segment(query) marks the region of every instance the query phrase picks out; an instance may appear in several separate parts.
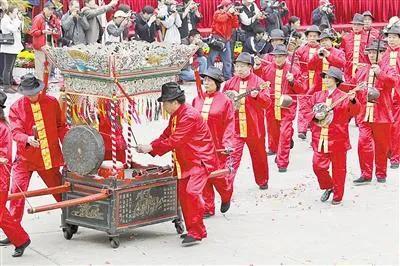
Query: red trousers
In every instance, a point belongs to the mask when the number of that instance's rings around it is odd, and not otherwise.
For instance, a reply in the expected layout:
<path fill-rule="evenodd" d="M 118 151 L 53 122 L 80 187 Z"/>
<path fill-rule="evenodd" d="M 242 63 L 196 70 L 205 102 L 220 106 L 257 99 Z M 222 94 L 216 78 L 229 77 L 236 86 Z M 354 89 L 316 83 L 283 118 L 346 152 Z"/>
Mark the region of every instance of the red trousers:
<path fill-rule="evenodd" d="M 400 106 L 393 106 L 394 122 L 392 125 L 391 136 L 390 154 L 391 154 L 390 162 L 393 164 L 394 163 L 400 163 L 400 112 Z"/>
<path fill-rule="evenodd" d="M 307 114 L 310 112 L 308 103 L 309 97 L 305 97 L 298 97 L 298 117 L 297 121 L 298 133 L 306 133 L 309 127 L 309 123 L 310 123 L 309 119 L 307 118 Z"/>
<path fill-rule="evenodd" d="M 333 199 L 337 201 L 341 201 L 343 197 L 346 173 L 346 157 L 347 153 L 346 151 L 340 152 L 324 153 L 314 152 L 313 159 L 313 169 L 318 179 L 319 185 L 322 190 L 333 189 L 334 196 Z M 329 172 L 329 167 L 332 163 L 332 178 Z"/>
<path fill-rule="evenodd" d="M 287 168 L 289 163 L 290 147 L 294 131 L 293 126 L 293 120 L 281 120 L 281 121 L 274 119 L 269 119 L 268 124 L 268 129 L 269 137 L 271 140 L 270 145 L 271 143 L 270 150 L 277 152 L 276 161 L 278 168 Z"/>
<path fill-rule="evenodd" d="M 11 193 L 17 193 L 21 192 L 20 189 L 24 192 L 28 190 L 29 184 L 33 171 L 24 170 L 26 169 L 18 159 L 14 163 L 12 168 L 12 172 Z M 62 177 L 58 167 L 47 170 L 37 171 L 39 175 L 45 183 L 47 187 L 51 187 L 60 186 L 62 182 Z M 10 201 L 10 212 L 11 214 L 17 222 L 21 222 L 23 215 L 25 203 L 25 199 L 19 199 Z M 54 197 L 58 202 L 62 200 L 61 194 L 55 194 Z"/>
<path fill-rule="evenodd" d="M 10 214 L 6 207 L 6 205 L 8 194 L 6 191 L 0 191 L 0 227 L 3 231 L 12 244 L 16 247 L 21 246 L 29 240 L 29 236 L 21 226 L 21 224 L 14 219 Z"/>
<path fill-rule="evenodd" d="M 179 179 L 178 182 L 178 189 L 179 201 L 184 219 L 188 235 L 196 239 L 201 239 L 207 237 L 207 234 L 205 226 L 203 222 L 203 217 L 205 209 L 205 205 L 204 201 L 202 197 L 202 192 L 207 182 L 207 174 L 204 168 L 199 168 L 199 172 L 195 174 L 199 176 L 190 176 L 189 178 Z M 196 189 L 191 189 L 196 186 Z M 200 191 L 197 189 L 201 189 Z"/>
<path fill-rule="evenodd" d="M 267 156 L 265 148 L 265 136 L 258 138 L 253 136 L 245 138 L 241 138 L 236 132 L 233 139 L 233 151 L 231 155 L 232 165 L 233 169 L 233 173 L 228 178 L 233 191 L 233 184 L 236 173 L 240 165 L 241 160 L 243 152 L 244 145 L 247 144 L 250 154 L 252 162 L 253 171 L 256 183 L 260 186 L 264 185 L 268 182 L 269 174 Z"/>
<path fill-rule="evenodd" d="M 359 124 L 359 137 L 358 148 L 359 162 L 361 170 L 361 176 L 367 179 L 372 179 L 373 165 L 375 156 L 376 174 L 376 178 L 386 178 L 387 174 L 387 156 L 389 148 L 390 140 L 391 128 L 391 124 L 387 123 L 367 123 L 363 122 Z"/>

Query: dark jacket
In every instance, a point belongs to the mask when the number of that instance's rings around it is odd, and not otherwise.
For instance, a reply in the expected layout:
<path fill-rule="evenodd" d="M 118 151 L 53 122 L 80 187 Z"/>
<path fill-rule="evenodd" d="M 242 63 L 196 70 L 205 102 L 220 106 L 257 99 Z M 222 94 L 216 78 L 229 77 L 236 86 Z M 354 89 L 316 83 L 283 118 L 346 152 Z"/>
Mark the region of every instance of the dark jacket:
<path fill-rule="evenodd" d="M 140 40 L 142 40 L 151 43 L 155 41 L 156 33 L 158 29 L 158 27 L 154 21 L 150 26 L 149 26 L 147 22 L 143 19 L 142 14 L 141 14 L 136 17 L 135 26 L 135 31 Z"/>
<path fill-rule="evenodd" d="M 286 9 L 273 9 L 269 7 L 268 7 L 265 12 L 266 14 L 266 19 L 267 23 L 266 30 L 270 34 L 273 29 L 281 29 L 281 31 L 283 27 L 282 18 L 288 14 L 288 10 Z"/>
<path fill-rule="evenodd" d="M 335 19 L 335 15 L 332 13 L 327 13 L 323 11 L 318 8 L 317 8 L 312 11 L 312 24 L 321 27 L 321 25 L 325 25 L 330 28 Z"/>
<path fill-rule="evenodd" d="M 263 55 L 272 51 L 273 49 L 271 44 L 262 39 L 258 41 L 257 42 L 254 36 L 252 36 L 247 38 L 243 48 L 243 52 L 247 52 L 251 54 L 258 55 Z"/>
<path fill-rule="evenodd" d="M 197 17 L 195 13 L 196 12 L 189 12 L 187 16 L 184 19 L 180 13 L 181 16 L 182 22 L 181 28 L 180 26 L 179 30 L 182 40 L 183 39 L 189 36 L 189 18 L 192 26 L 192 29 L 197 29 L 197 25 L 199 22 L 201 18 Z"/>

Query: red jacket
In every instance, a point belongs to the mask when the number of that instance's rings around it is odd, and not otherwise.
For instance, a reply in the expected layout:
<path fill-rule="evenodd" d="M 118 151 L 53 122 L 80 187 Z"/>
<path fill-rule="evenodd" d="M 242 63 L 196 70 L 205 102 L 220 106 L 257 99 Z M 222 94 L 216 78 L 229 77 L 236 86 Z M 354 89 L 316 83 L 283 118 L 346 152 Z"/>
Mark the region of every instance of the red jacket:
<path fill-rule="evenodd" d="M 345 74 L 347 79 L 350 80 L 352 76 L 353 60 L 354 42 L 354 38 L 356 34 L 352 31 L 343 36 L 343 37 L 340 48 L 345 52 L 346 63 L 345 68 Z M 361 63 L 369 63 L 369 60 L 367 55 L 365 55 L 365 49 L 367 45 L 368 34 L 363 30 L 360 34 L 361 34 L 360 46 L 359 51 L 359 58 L 358 62 Z M 370 36 L 370 42 L 372 41 Z"/>
<path fill-rule="evenodd" d="M 227 96 L 221 92 L 218 91 L 212 94 L 206 94 L 206 98 L 213 98 L 212 103 L 210 109 L 208 113 L 207 123 L 210 129 L 214 142 L 216 149 L 223 149 L 228 147 L 232 147 L 233 143 L 233 138 L 235 127 L 235 114 L 233 104 L 231 100 Z M 193 107 L 201 113 L 204 114 L 202 112 L 204 104 L 204 100 L 197 96 L 193 101 Z"/>
<path fill-rule="evenodd" d="M 397 81 L 394 87 L 395 89 L 394 95 L 393 98 L 393 105 L 396 106 L 400 106 L 400 47 L 393 49 L 392 48 L 388 46 L 388 47 L 383 56 L 381 62 L 383 65 L 387 65 L 392 67 L 396 70 L 397 75 L 396 79 Z M 395 64 L 391 64 L 390 56 L 391 52 L 396 52 L 397 56 Z"/>
<path fill-rule="evenodd" d="M 271 103 L 267 90 L 261 90 L 256 98 L 251 97 L 250 95 L 245 97 L 245 106 L 247 129 L 247 136 L 250 137 L 261 138 L 265 137 L 265 127 L 264 120 L 265 116 L 264 114 L 265 110 Z M 254 73 L 251 73 L 247 78 L 243 79 L 236 76 L 233 77 L 226 82 L 223 89 L 224 92 L 231 90 L 239 92 L 240 88 L 240 81 L 247 81 L 247 88 L 250 89 L 258 88 L 264 81 Z M 235 110 L 235 132 L 240 135 L 239 114 L 239 110 Z"/>
<path fill-rule="evenodd" d="M 322 89 L 322 81 L 321 74 L 323 70 L 323 59 L 321 59 L 316 53 L 310 61 L 308 65 L 309 70 L 315 71 L 314 80 L 314 85 L 309 92 L 309 94 L 312 94 L 317 91 Z M 331 48 L 330 50 L 329 48 L 330 53 L 329 57 L 326 58 L 326 59 L 328 63 L 327 69 L 331 66 L 338 67 L 336 68 L 343 69 L 346 63 L 345 55 L 343 51 L 335 48 Z"/>
<path fill-rule="evenodd" d="M 391 96 L 392 90 L 396 81 L 396 75 L 395 70 L 391 67 L 387 65 L 380 64 L 381 70 L 380 74 L 376 76 L 375 83 L 375 87 L 380 91 L 380 96 L 377 102 L 373 107 L 373 123 L 393 123 L 392 102 Z M 355 83 L 358 84 L 362 82 L 368 82 L 371 67 L 372 66 L 368 65 L 364 67 L 357 70 L 355 79 Z M 364 121 L 365 116 L 367 108 L 367 90 L 357 92 L 357 97 L 362 106 L 361 111 L 359 115 L 360 121 Z"/>
<path fill-rule="evenodd" d="M 278 67 L 274 62 L 265 68 L 262 77 L 266 81 L 271 82 L 271 86 L 269 91 L 272 103 L 275 103 L 275 98 L 276 90 L 275 92 L 276 85 L 275 83 L 276 73 L 278 69 L 283 69 L 281 88 L 281 94 L 292 95 L 293 100 L 293 104 L 288 108 L 281 108 L 281 114 L 282 120 L 293 120 L 295 117 L 297 105 L 297 97 L 293 94 L 303 94 L 305 91 L 305 87 L 303 83 L 303 79 L 299 68 L 294 65 L 292 69 L 292 73 L 294 76 L 294 81 L 292 85 L 287 81 L 286 76 L 290 69 L 290 65 L 287 61 L 282 67 Z M 275 104 L 271 104 L 267 111 L 269 116 L 277 118 L 274 116 L 275 111 Z"/>
<path fill-rule="evenodd" d="M 12 144 L 11 131 L 7 123 L 2 121 L 0 121 L 0 158 L 5 158 L 9 161 L 8 162 L 7 164 L 0 164 L 0 193 L 7 193 L 9 189 L 9 185 L 11 169 L 12 161 Z"/>
<path fill-rule="evenodd" d="M 218 169 L 219 167 L 215 146 L 209 129 L 206 122 L 203 119 L 198 111 L 188 104 L 183 104 L 171 115 L 168 126 L 161 135 L 161 136 L 151 143 L 152 149 L 151 155 L 154 156 L 158 155 L 161 156 L 170 151 L 175 150 L 177 160 L 180 166 L 182 174 L 182 178 L 190 178 L 191 174 L 196 174 L 196 167 L 205 167 L 208 174 Z M 175 130 L 174 130 L 174 120 L 176 121 Z"/>
<path fill-rule="evenodd" d="M 232 35 L 233 30 L 239 27 L 239 21 L 237 16 L 232 14 L 228 12 L 222 12 L 221 10 L 217 10 L 214 14 L 212 24 L 211 26 L 212 30 L 212 34 L 214 34 L 222 37 L 226 39 L 226 40 L 230 40 Z"/>
<path fill-rule="evenodd" d="M 349 150 L 351 148 L 348 130 L 348 126 L 350 118 L 358 114 L 360 110 L 360 102 L 351 103 L 347 98 L 333 109 L 333 120 L 328 127 L 328 152 L 341 152 Z M 332 99 L 332 103 L 334 103 L 347 94 L 339 89 L 335 89 L 329 97 L 329 91 L 318 91 L 313 94 L 309 101 L 309 106 L 308 110 L 312 110 L 314 105 L 318 103 L 325 103 L 328 97 Z M 315 152 L 318 152 L 318 148 L 321 134 L 321 127 L 315 123 L 313 110 L 309 112 L 309 118 L 314 121 L 311 123 L 312 139 L 312 147 Z"/>
<path fill-rule="evenodd" d="M 44 126 L 45 140 L 41 140 L 41 146 L 37 148 L 30 146 L 27 142 L 28 136 L 34 136 L 33 126 L 37 125 L 37 130 L 39 131 L 38 123 L 36 124 L 33 116 L 32 105 L 27 97 L 23 97 L 16 101 L 10 108 L 9 116 L 13 139 L 17 144 L 17 159 L 22 161 L 28 171 L 46 170 L 45 163 L 46 157 L 43 152 L 47 145 L 45 145 L 47 139 L 49 151 L 50 163 L 51 168 L 62 166 L 64 164 L 60 146 L 60 141 L 62 141 L 67 131 L 67 126 L 61 119 L 61 110 L 58 101 L 53 97 L 46 95 L 40 95 L 38 103 L 41 111 L 36 114 L 40 117 L 37 121 L 43 120 Z"/>
<path fill-rule="evenodd" d="M 44 45 L 45 47 L 46 43 L 46 34 L 43 34 L 43 30 L 47 29 L 46 28 L 46 19 L 43 13 L 40 13 L 33 19 L 30 34 L 32 37 L 33 48 L 36 50 L 41 50 Z M 53 35 L 54 46 L 56 46 L 57 42 L 61 35 L 61 24 L 59 19 L 54 15 L 52 15 L 52 17 L 48 20 L 47 21 L 48 27 L 58 30 Z"/>

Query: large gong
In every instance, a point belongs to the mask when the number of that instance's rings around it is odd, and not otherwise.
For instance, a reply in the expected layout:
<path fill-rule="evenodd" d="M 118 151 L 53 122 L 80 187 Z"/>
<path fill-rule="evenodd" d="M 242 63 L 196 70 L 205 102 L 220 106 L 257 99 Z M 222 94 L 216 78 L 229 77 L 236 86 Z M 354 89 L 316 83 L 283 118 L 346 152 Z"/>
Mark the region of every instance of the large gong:
<path fill-rule="evenodd" d="M 65 162 L 68 170 L 81 175 L 96 174 L 104 159 L 105 151 L 103 138 L 97 130 L 89 126 L 80 125 L 74 127 L 69 130 L 64 139 L 62 149 Z"/>

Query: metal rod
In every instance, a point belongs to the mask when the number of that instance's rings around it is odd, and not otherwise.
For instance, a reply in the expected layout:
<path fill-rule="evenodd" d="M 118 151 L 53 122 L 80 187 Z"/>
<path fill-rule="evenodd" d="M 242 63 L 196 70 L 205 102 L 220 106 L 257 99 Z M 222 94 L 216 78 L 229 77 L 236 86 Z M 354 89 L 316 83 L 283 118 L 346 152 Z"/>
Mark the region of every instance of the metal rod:
<path fill-rule="evenodd" d="M 64 185 L 53 187 L 42 189 L 17 193 L 9 194 L 8 196 L 8 200 L 14 200 L 23 198 L 27 198 L 39 196 L 50 195 L 62 193 L 70 191 L 71 187 L 71 184 L 67 181 Z"/>
<path fill-rule="evenodd" d="M 28 213 L 31 214 L 46 211 L 74 206 L 82 204 L 87 203 L 93 202 L 105 199 L 109 197 L 109 192 L 106 190 L 102 190 L 102 192 L 84 197 L 64 201 L 52 204 L 37 207 L 28 209 Z"/>

